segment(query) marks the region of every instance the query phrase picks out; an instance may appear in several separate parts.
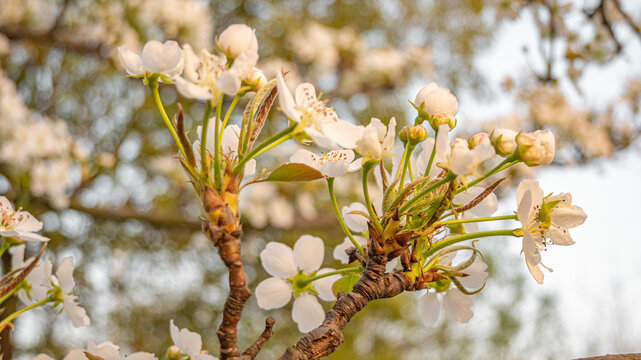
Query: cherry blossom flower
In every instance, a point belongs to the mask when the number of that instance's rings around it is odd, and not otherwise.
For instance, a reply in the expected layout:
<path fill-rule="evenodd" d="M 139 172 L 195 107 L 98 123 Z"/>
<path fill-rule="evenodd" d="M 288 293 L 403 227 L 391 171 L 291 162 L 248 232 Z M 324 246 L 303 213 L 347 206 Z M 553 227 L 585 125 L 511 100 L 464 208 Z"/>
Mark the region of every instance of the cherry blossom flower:
<path fill-rule="evenodd" d="M 46 257 L 43 261 L 42 257 L 25 279 L 29 285 L 18 291 L 17 295 L 21 302 L 27 306 L 43 300 L 47 298 L 49 290 L 54 289 L 51 283 L 52 271 L 52 262 Z M 11 247 L 9 250 L 12 256 L 11 261 L 13 271 L 24 268 L 30 264 L 34 258 L 24 259 L 25 244 Z"/>
<path fill-rule="evenodd" d="M 521 133 L 516 137 L 517 149 L 520 158 L 526 165 L 531 166 L 548 165 L 553 161 L 555 153 L 555 140 L 554 136 L 550 130 L 536 130 L 538 131 L 527 133 Z"/>
<path fill-rule="evenodd" d="M 221 136 L 221 153 L 226 157 L 230 159 L 236 159 L 238 155 L 238 148 L 240 133 L 240 126 L 233 124 L 235 125 L 229 125 L 223 129 Z M 215 124 L 216 118 L 211 118 L 208 124 L 206 149 L 212 154 L 214 153 L 215 137 Z M 200 151 L 202 132 L 202 126 L 197 126 L 197 133 L 198 139 L 193 144 L 196 165 L 199 167 L 201 162 L 200 159 Z M 256 168 L 256 160 L 251 158 L 245 165 L 243 173 L 245 177 L 255 174 Z"/>
<path fill-rule="evenodd" d="M 86 360 L 87 358 L 85 352 L 103 359 L 106 360 L 121 360 L 120 350 L 119 346 L 107 341 L 96 345 L 92 339 L 89 339 L 86 350 L 78 348 L 72 350 L 65 356 L 64 360 Z M 154 354 L 143 352 L 137 352 L 125 357 L 128 360 L 158 360 Z M 31 360 L 53 360 L 55 359 L 45 354 L 39 354 Z"/>
<path fill-rule="evenodd" d="M 173 318 L 170 322 L 170 334 L 175 346 L 179 349 L 181 354 L 184 354 L 196 360 L 217 360 L 219 359 L 202 351 L 202 340 L 200 334 L 192 332 L 185 328 L 181 329 L 174 325 Z"/>
<path fill-rule="evenodd" d="M 458 102 L 456 97 L 451 93 L 449 89 L 440 87 L 435 83 L 433 82 L 426 85 L 417 93 L 414 104 L 425 112 L 428 116 L 433 117 L 440 114 L 443 114 L 454 117 L 458 112 Z"/>
<path fill-rule="evenodd" d="M 319 171 L 324 175 L 328 177 L 338 177 L 344 175 L 349 172 L 353 172 L 361 169 L 362 163 L 358 160 L 354 160 L 354 152 L 350 150 L 339 150 L 331 151 L 326 153 L 324 152 L 319 155 L 303 149 L 298 149 L 290 158 L 290 162 L 295 163 L 301 163 L 309 166 Z"/>
<path fill-rule="evenodd" d="M 538 182 L 530 180 L 523 180 L 517 189 L 517 216 L 523 227 L 523 251 L 528 269 L 536 281 L 541 284 L 544 277 L 543 273 L 539 266 L 540 265 L 551 271 L 541 263 L 540 251 L 544 249 L 547 243 L 546 239 L 550 239 L 551 243 L 557 245 L 570 245 L 575 244 L 569 233 L 569 229 L 580 225 L 586 220 L 587 216 L 580 207 L 571 204 L 571 194 L 563 193 L 555 196 L 551 195 L 544 197 L 543 191 L 539 186 Z"/>
<path fill-rule="evenodd" d="M 370 123 L 365 128 L 360 139 L 356 143 L 356 151 L 363 156 L 363 162 L 371 160 L 374 161 L 378 161 L 391 154 L 393 148 L 396 135 L 395 129 L 396 127 L 396 122 L 395 118 L 391 118 L 387 127 L 383 124 L 381 120 L 376 118 L 372 118 Z"/>
<path fill-rule="evenodd" d="M 26 241 L 38 241 L 42 242 L 50 240 L 48 238 L 35 233 L 36 232 L 41 230 L 43 226 L 42 222 L 39 221 L 28 212 L 20 209 L 15 211 L 10 201 L 5 196 L 0 196 L 0 237 L 14 237 Z"/>
<path fill-rule="evenodd" d="M 258 60 L 258 52 L 250 50 L 244 51 L 236 57 L 233 63 L 229 67 L 225 57 L 212 54 L 205 49 L 201 50 L 200 56 L 197 56 L 193 49 L 187 44 L 183 46 L 185 54 L 185 68 L 183 74 L 175 79 L 177 91 L 183 96 L 189 98 L 203 100 L 216 100 L 221 92 L 228 95 L 236 95 L 240 89 L 242 81 L 250 76 Z"/>
<path fill-rule="evenodd" d="M 248 50 L 254 52 L 258 52 L 258 44 L 254 29 L 251 28 L 244 24 L 233 24 L 229 26 L 222 32 L 217 41 L 217 45 L 221 51 L 222 51 L 232 58 L 236 58 L 243 52 Z"/>
<path fill-rule="evenodd" d="M 317 98 L 315 87 L 309 83 L 302 83 L 297 86 L 295 92 L 295 99 L 287 86 L 283 77 L 282 73 L 278 72 L 276 77 L 277 83 L 279 102 L 281 109 L 289 119 L 299 124 L 301 128 L 311 139 L 314 143 L 321 147 L 329 149 L 336 149 L 341 148 L 352 149 L 356 147 L 356 143 L 363 131 L 363 127 L 352 124 L 344 120 L 339 119 L 334 109 L 327 106 L 326 101 L 322 101 Z"/>
<path fill-rule="evenodd" d="M 418 309 L 419 316 L 422 322 L 426 327 L 430 327 L 438 320 L 442 307 L 449 316 L 460 323 L 467 323 L 473 316 L 473 312 L 471 309 L 473 302 L 471 296 L 465 294 L 456 288 L 449 288 L 443 293 L 432 292 L 428 290 L 419 300 Z M 476 259 L 464 272 L 467 276 L 457 278 L 462 285 L 469 289 L 477 289 L 481 287 L 488 275 L 486 271 L 487 266 L 481 259 Z M 452 256 L 447 256 L 446 261 L 451 261 Z"/>
<path fill-rule="evenodd" d="M 185 65 L 185 60 L 183 51 L 175 41 L 167 41 L 163 43 L 153 40 L 147 42 L 143 48 L 141 54 L 137 54 L 126 46 L 120 46 L 118 49 L 120 59 L 128 74 L 132 76 L 137 77 L 147 74 L 153 74 L 158 73 L 170 79 L 174 78 L 181 74 Z"/>
<path fill-rule="evenodd" d="M 321 238 L 303 234 L 296 242 L 293 249 L 281 243 L 269 242 L 260 255 L 263 266 L 268 273 L 273 276 L 259 283 L 255 292 L 259 307 L 268 310 L 283 307 L 289 302 L 293 294 L 295 298 L 292 310 L 292 318 L 298 325 L 299 330 L 304 333 L 320 326 L 324 318 L 325 312 L 314 294 L 326 301 L 334 301 L 335 297 L 332 291 L 332 284 L 341 277 L 338 275 L 333 275 L 311 281 L 311 283 L 304 281 L 312 276 L 323 274 L 335 270 L 328 268 L 319 269 L 322 264 L 324 256 L 324 244 Z"/>
<path fill-rule="evenodd" d="M 51 278 L 51 279 L 55 286 L 60 288 L 61 291 L 56 303 L 61 302 L 65 312 L 72 322 L 75 327 L 82 327 L 90 325 L 90 320 L 85 311 L 75 300 L 79 297 L 73 293 L 77 287 L 73 278 L 73 265 L 71 257 L 66 257 L 58 268 L 56 276 Z"/>

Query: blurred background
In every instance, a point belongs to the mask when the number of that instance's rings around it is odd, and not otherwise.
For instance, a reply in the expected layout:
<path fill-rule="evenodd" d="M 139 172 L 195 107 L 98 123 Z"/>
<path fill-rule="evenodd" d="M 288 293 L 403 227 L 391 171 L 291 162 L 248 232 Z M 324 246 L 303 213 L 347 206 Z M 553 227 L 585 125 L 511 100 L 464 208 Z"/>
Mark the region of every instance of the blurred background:
<path fill-rule="evenodd" d="M 44 308 L 26 313 L 16 321 L 14 331 L 1 334 L 4 359 L 27 359 L 42 351 L 61 359 L 72 347 L 84 347 L 88 339 L 116 342 L 126 353 L 145 350 L 161 356 L 170 344 L 169 320 L 202 334 L 206 350 L 218 352 L 216 333 L 226 292 L 226 271 L 214 249 L 199 232 L 199 205 L 173 156 L 171 138 L 156 113 L 142 81 L 125 78 L 115 49 L 122 44 L 138 51 L 146 41 L 174 39 L 198 49 L 214 47 L 214 37 L 230 24 L 245 23 L 257 30 L 261 67 L 270 78 L 282 67 L 289 71 L 290 88 L 300 81 L 314 82 L 342 118 L 364 124 L 373 116 L 409 125 L 415 115 L 408 101 L 430 80 L 453 90 L 461 107 L 456 137 L 499 127 L 528 130 L 551 128 L 557 137 L 556 162 L 546 169 L 514 168 L 513 176 L 537 178 L 546 192 L 569 192 L 589 216 L 585 225 L 573 231 L 574 247 L 550 247 L 543 255 L 544 263 L 554 269 L 540 286 L 530 277 L 520 253 L 520 240 L 494 239 L 479 242 L 491 271 L 485 290 L 474 297 L 474 318 L 464 326 L 442 316 L 434 328 L 424 329 L 416 315 L 416 293 L 372 303 L 346 326 L 346 343 L 329 358 L 414 359 L 526 359 L 569 358 L 610 353 L 641 352 L 641 270 L 638 222 L 641 115 L 641 3 L 633 0 L 569 1 L 543 0 L 370 1 L 346 0 L 205 1 L 195 0 L 0 0 L 0 192 L 41 219 L 51 240 L 48 252 L 55 265 L 72 254 L 82 303 L 92 320 L 90 328 L 74 329 L 68 319 Z M 243 255 L 251 288 L 267 276 L 257 258 L 267 241 L 293 242 L 304 233 L 322 237 L 327 245 L 324 265 L 336 267 L 331 250 L 343 240 L 322 181 L 300 184 L 255 184 L 241 194 L 245 239 Z M 288 307 L 270 312 L 276 319 L 276 334 L 258 358 L 273 359 L 300 337 Z M 161 87 L 161 97 L 172 114 L 181 102 L 192 137 L 204 111 L 203 104 L 180 98 L 172 87 Z M 266 314 L 251 298 L 240 323 L 241 347 L 250 343 L 262 330 Z M 347 177 L 336 184 L 341 207 L 357 200 L 357 180 Z M 259 171 L 289 157 L 296 145 L 291 143 L 258 160 Z M 514 182 L 500 186 L 500 212 L 507 214 L 515 210 Z M 285 116 L 274 110 L 267 123 L 264 137 L 285 127 Z"/>

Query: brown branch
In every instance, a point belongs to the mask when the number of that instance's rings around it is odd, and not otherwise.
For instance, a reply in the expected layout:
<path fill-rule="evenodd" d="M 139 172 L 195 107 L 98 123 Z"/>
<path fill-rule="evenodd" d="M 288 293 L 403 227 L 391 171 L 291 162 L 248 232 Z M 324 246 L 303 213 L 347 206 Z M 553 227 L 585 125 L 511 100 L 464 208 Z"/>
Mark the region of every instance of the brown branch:
<path fill-rule="evenodd" d="M 344 340 L 342 330 L 354 315 L 361 310 L 371 301 L 396 296 L 407 290 L 413 290 L 413 283 L 401 272 L 390 274 L 385 272 L 385 266 L 387 260 L 385 255 L 376 255 L 370 250 L 367 265 L 361 277 L 350 293 L 340 296 L 331 310 L 327 313 L 323 324 L 309 333 L 298 341 L 295 345 L 287 349 L 281 360 L 303 360 L 318 359 L 333 353 Z"/>
<path fill-rule="evenodd" d="M 263 332 L 257 340 L 249 347 L 243 352 L 242 360 L 253 360 L 262 349 L 264 345 L 273 335 L 273 327 L 275 323 L 275 319 L 270 316 L 266 320 L 266 324 L 265 328 Z"/>
<path fill-rule="evenodd" d="M 629 354 L 619 354 L 613 355 L 609 354 L 607 355 L 594 357 L 582 358 L 576 359 L 579 360 L 641 360 L 641 353 L 631 353 Z"/>

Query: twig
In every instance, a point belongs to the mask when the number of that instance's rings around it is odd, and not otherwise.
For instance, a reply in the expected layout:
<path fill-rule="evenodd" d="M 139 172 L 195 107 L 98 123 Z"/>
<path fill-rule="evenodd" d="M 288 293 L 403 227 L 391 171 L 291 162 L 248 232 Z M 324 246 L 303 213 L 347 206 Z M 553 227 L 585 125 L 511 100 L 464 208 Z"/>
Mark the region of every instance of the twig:
<path fill-rule="evenodd" d="M 275 319 L 270 316 L 266 319 L 266 324 L 264 330 L 258 339 L 249 347 L 243 352 L 242 360 L 253 360 L 262 349 L 262 348 L 267 341 L 269 341 L 273 334 L 273 327 L 275 323 Z"/>

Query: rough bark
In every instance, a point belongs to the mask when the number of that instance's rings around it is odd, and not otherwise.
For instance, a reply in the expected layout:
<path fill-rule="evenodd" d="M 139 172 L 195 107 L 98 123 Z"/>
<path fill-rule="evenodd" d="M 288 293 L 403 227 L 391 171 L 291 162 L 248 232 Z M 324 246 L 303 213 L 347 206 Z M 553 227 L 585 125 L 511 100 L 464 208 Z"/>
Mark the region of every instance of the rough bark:
<path fill-rule="evenodd" d="M 351 292 L 338 298 L 332 309 L 327 313 L 323 324 L 309 333 L 298 341 L 295 345 L 287 349 L 281 360 L 303 360 L 318 359 L 333 353 L 344 340 L 342 330 L 354 315 L 361 310 L 371 301 L 396 296 L 406 290 L 413 290 L 413 284 L 403 273 L 385 274 L 385 265 L 387 261 L 385 255 L 374 255 L 371 251 L 361 278 L 355 285 Z"/>
<path fill-rule="evenodd" d="M 230 234 L 222 229 L 207 222 L 204 222 L 204 230 L 207 235 L 217 247 L 219 255 L 228 269 L 229 275 L 228 279 L 230 289 L 223 310 L 223 319 L 217 333 L 221 345 L 220 354 L 222 360 L 231 359 L 237 359 L 241 358 L 241 354 L 237 341 L 237 325 L 239 321 L 244 307 L 251 294 L 250 290 L 246 283 L 246 279 L 241 257 L 241 247 L 240 230 L 236 231 Z"/>

